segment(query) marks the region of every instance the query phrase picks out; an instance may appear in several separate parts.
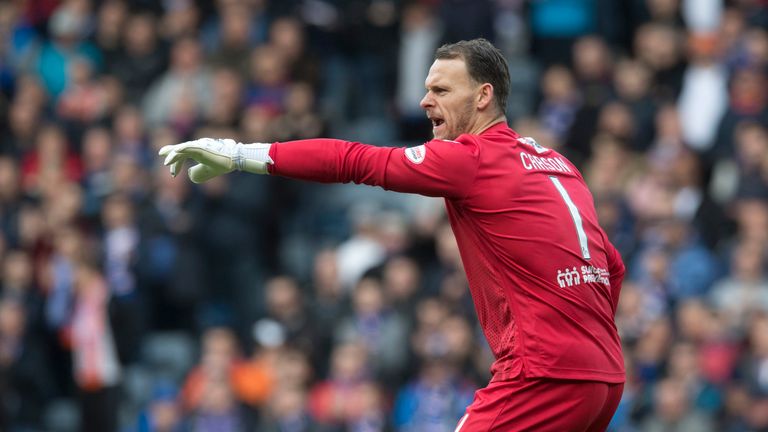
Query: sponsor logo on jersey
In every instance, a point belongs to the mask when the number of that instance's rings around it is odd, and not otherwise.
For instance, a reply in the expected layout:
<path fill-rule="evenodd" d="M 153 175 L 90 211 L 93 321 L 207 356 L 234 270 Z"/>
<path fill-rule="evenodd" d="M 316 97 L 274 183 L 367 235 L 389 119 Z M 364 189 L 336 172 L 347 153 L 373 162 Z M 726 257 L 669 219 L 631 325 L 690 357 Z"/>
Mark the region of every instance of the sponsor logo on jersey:
<path fill-rule="evenodd" d="M 426 156 L 426 149 L 425 145 L 422 145 L 405 149 L 405 154 L 408 160 L 415 164 L 421 164 L 424 160 Z"/>
<path fill-rule="evenodd" d="M 540 154 L 545 152 L 549 150 L 548 149 L 540 145 L 534 138 L 530 137 L 519 137 L 518 141 L 534 148 L 536 152 Z"/>
<path fill-rule="evenodd" d="M 575 266 L 571 267 L 557 270 L 556 283 L 562 288 L 577 286 L 582 284 L 591 283 L 601 283 L 607 286 L 610 286 L 609 273 L 607 269 L 590 266 L 581 266 L 580 269 Z"/>

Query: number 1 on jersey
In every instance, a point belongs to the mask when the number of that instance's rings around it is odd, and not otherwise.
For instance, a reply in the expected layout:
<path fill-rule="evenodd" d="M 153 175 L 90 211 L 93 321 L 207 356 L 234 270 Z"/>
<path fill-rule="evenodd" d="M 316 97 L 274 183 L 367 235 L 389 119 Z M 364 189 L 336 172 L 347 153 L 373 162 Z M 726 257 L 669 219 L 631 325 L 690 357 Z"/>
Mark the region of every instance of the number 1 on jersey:
<path fill-rule="evenodd" d="M 571 215 L 574 222 L 579 242 L 581 253 L 584 259 L 588 260 L 591 258 L 588 246 L 588 241 L 586 233 L 584 230 L 581 217 L 578 209 L 570 197 L 568 193 L 558 178 L 554 176 L 549 176 L 550 179 L 565 203 Z"/>

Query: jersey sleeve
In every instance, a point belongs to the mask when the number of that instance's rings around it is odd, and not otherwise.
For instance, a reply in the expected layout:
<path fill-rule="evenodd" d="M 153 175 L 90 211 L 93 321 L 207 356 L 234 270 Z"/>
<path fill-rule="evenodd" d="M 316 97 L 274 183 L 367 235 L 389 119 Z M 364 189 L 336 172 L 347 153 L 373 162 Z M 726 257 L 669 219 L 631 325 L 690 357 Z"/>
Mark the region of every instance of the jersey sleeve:
<path fill-rule="evenodd" d="M 623 280 L 625 275 L 625 266 L 619 253 L 616 249 L 610 242 L 604 232 L 603 234 L 604 244 L 608 262 L 609 279 L 611 290 L 611 297 L 614 313 L 616 312 Z"/>
<path fill-rule="evenodd" d="M 328 183 L 346 183 L 351 182 L 381 187 L 388 190 L 454 199 L 464 198 L 469 192 L 477 171 L 479 156 L 477 144 L 470 136 L 462 136 L 456 141 L 432 140 L 420 146 L 408 148 L 380 147 L 353 142 L 331 139 L 314 139 L 275 143 L 270 149 L 270 156 L 274 162 L 270 167 L 271 174 L 298 179 Z"/>

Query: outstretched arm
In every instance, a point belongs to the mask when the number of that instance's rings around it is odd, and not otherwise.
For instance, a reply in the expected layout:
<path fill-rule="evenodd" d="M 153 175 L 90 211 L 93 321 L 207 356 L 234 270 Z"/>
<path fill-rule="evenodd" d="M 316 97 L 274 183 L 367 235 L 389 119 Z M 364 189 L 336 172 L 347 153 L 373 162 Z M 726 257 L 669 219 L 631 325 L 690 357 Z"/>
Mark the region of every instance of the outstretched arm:
<path fill-rule="evenodd" d="M 240 144 L 230 140 L 215 140 L 207 138 L 162 148 L 160 154 L 166 156 L 165 164 L 170 166 L 172 175 L 176 175 L 185 158 L 195 159 L 199 164 L 190 168 L 189 175 L 193 182 L 203 182 L 215 176 L 238 169 L 259 174 L 268 173 L 303 180 L 330 183 L 344 183 L 351 182 L 379 186 L 388 190 L 451 198 L 462 198 L 466 196 L 474 179 L 477 168 L 479 151 L 475 142 L 470 136 L 464 136 L 455 141 L 433 140 L 421 146 L 410 148 L 379 147 L 334 139 L 313 139 L 270 144 Z"/>

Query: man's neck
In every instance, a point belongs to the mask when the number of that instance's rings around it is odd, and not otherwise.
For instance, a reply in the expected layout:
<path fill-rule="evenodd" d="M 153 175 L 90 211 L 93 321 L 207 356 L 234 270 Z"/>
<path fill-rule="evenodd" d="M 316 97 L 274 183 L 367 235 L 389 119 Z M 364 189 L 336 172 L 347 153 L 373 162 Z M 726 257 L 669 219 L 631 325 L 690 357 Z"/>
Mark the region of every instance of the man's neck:
<path fill-rule="evenodd" d="M 497 116 L 484 119 L 479 119 L 474 128 L 473 127 L 469 133 L 473 135 L 477 135 L 481 134 L 488 129 L 493 126 L 497 124 L 502 122 L 506 122 L 506 117 L 502 113 Z"/>

